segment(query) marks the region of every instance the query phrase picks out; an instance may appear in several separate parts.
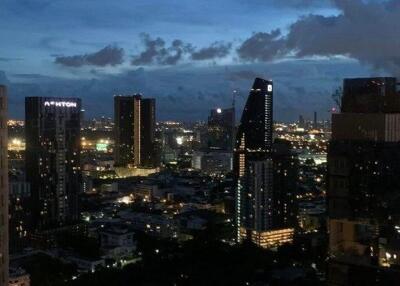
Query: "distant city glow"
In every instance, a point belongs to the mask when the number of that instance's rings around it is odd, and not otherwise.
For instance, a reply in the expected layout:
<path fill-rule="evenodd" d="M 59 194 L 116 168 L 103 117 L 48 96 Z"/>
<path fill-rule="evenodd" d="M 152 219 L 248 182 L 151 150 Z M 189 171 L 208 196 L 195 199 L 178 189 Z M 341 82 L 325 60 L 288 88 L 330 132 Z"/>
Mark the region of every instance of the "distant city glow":
<path fill-rule="evenodd" d="M 131 196 L 125 196 L 123 197 L 118 199 L 117 201 L 118 203 L 122 203 L 128 205 L 132 203 L 133 201 L 133 197 Z"/>
<path fill-rule="evenodd" d="M 177 136 L 176 141 L 178 145 L 182 145 L 183 143 L 183 137 L 178 137 Z"/>

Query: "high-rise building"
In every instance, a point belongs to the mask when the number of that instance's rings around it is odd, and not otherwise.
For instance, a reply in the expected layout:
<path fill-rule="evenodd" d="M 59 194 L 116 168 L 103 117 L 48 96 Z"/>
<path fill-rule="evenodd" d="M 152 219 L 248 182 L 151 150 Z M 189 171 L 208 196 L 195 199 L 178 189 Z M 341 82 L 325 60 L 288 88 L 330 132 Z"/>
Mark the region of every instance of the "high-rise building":
<path fill-rule="evenodd" d="M 11 175 L 9 178 L 9 237 L 10 241 L 9 246 L 9 250 L 10 254 L 12 254 L 22 250 L 24 248 L 28 247 L 28 231 L 32 225 L 31 220 L 32 216 L 31 209 L 31 192 L 29 183 L 25 182 L 15 175 Z"/>
<path fill-rule="evenodd" d="M 207 125 L 208 133 L 207 137 L 208 139 L 208 148 L 212 150 L 232 151 L 234 142 L 235 118 L 235 108 L 220 109 L 222 108 L 211 109 L 208 119 L 208 127 Z"/>
<path fill-rule="evenodd" d="M 299 118 L 298 123 L 300 128 L 305 128 L 305 121 L 303 115 L 299 115 Z"/>
<path fill-rule="evenodd" d="M 313 128 L 317 129 L 315 128 L 318 128 L 317 113 L 315 110 L 314 112 L 313 127 Z"/>
<path fill-rule="evenodd" d="M 7 139 L 7 92 L 5 86 L 0 85 L 0 215 L 0 282 L 0 286 L 4 286 L 8 285 L 9 267 L 9 261 L 8 246 L 9 242 L 8 227 L 8 196 L 9 192 L 8 185 L 8 178 Z"/>
<path fill-rule="evenodd" d="M 77 98 L 28 97 L 25 100 L 26 144 L 26 180 L 31 184 L 32 214 L 33 228 L 41 230 L 61 226 L 75 222 L 79 219 L 79 194 L 81 190 L 81 174 L 80 157 L 81 149 L 80 122 L 81 100 Z"/>
<path fill-rule="evenodd" d="M 294 228 L 297 224 L 297 212 L 298 208 L 297 206 L 296 197 L 299 172 L 299 162 L 297 154 L 293 150 L 290 141 L 279 139 L 274 140 L 272 155 L 274 171 L 273 174 L 274 198 L 274 208 L 273 212 L 274 216 L 274 228 Z"/>
<path fill-rule="evenodd" d="M 400 278 L 400 215 L 400 94 L 397 89 L 397 82 L 395 78 L 361 78 L 357 79 L 345 79 L 340 113 L 332 114 L 332 135 L 328 153 L 328 184 L 329 246 L 330 258 L 328 276 L 329 285 L 398 285 Z"/>
<path fill-rule="evenodd" d="M 141 129 L 140 125 L 141 117 L 140 111 L 141 111 L 141 95 L 134 95 L 132 96 L 115 96 L 114 99 L 115 132 L 115 166 L 130 167 L 139 166 L 141 161 L 140 160 L 141 151 L 140 136 Z"/>
<path fill-rule="evenodd" d="M 140 94 L 129 96 L 114 96 L 114 103 L 115 129 L 115 165 L 121 167 L 152 167 L 155 163 L 154 145 L 155 133 L 155 99 L 148 98 L 144 99 Z"/>
<path fill-rule="evenodd" d="M 272 81 L 256 78 L 246 103 L 237 133 L 234 154 L 234 170 L 237 184 L 236 207 L 236 215 L 237 233 L 238 241 L 249 239 L 260 246 L 268 248 L 291 241 L 293 234 L 293 228 L 282 228 L 277 225 L 274 209 L 276 205 L 277 199 L 274 195 L 274 186 L 273 179 L 274 167 L 272 151 L 273 151 L 273 85 Z"/>
<path fill-rule="evenodd" d="M 157 164 L 155 140 L 155 127 L 156 123 L 155 104 L 155 98 L 142 98 L 141 109 L 141 162 L 141 166 L 146 167 L 155 167 Z"/>

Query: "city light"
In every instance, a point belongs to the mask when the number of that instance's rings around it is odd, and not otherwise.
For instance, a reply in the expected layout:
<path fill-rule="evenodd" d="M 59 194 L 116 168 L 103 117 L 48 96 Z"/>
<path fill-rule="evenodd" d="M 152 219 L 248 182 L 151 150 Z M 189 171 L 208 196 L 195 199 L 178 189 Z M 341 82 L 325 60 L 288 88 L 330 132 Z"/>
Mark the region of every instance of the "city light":
<path fill-rule="evenodd" d="M 44 106 L 48 106 L 63 107 L 72 108 L 77 107 L 77 103 L 76 102 L 64 101 L 45 101 L 44 104 Z"/>

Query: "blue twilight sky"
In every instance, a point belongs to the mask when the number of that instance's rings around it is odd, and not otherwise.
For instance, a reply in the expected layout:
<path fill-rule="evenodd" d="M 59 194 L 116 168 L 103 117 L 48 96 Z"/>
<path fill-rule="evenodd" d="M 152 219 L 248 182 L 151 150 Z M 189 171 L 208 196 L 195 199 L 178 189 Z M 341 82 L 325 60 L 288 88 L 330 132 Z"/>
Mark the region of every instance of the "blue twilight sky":
<path fill-rule="evenodd" d="M 239 90 L 238 107 L 239 113 L 253 78 L 259 76 L 273 79 L 275 83 L 275 118 L 279 120 L 294 120 L 301 114 L 310 118 L 315 109 L 326 119 L 329 115 L 328 111 L 333 104 L 330 95 L 341 83 L 343 77 L 352 77 L 378 75 L 397 75 L 400 62 L 400 0 L 394 0 L 206 0 L 28 0 L 1 0 L 0 8 L 0 82 L 9 86 L 10 112 L 12 117 L 23 117 L 23 97 L 28 96 L 77 96 L 82 98 L 89 117 L 102 115 L 111 116 L 113 95 L 140 92 L 146 96 L 157 98 L 158 119 L 205 120 L 210 108 L 230 105 L 232 89 Z"/>

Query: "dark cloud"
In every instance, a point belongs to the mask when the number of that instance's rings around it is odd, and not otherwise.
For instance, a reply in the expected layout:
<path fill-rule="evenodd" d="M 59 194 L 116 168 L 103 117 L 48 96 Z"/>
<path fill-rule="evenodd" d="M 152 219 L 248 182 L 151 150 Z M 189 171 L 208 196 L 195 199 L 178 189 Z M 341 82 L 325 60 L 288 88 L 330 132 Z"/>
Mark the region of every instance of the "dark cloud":
<path fill-rule="evenodd" d="M 192 52 L 191 57 L 194 60 L 206 60 L 218 58 L 222 58 L 228 55 L 231 49 L 232 45 L 231 43 L 217 42 L 213 42 L 209 47 L 205 47 L 198 50 Z"/>
<path fill-rule="evenodd" d="M 248 39 L 243 42 L 237 50 L 240 59 L 247 61 L 269 61 L 284 55 L 287 53 L 286 46 L 286 39 L 283 38 L 279 29 L 275 29 L 269 33 L 261 32 L 255 33 Z"/>
<path fill-rule="evenodd" d="M 299 20 L 290 27 L 290 32 L 287 37 L 287 44 L 288 48 L 295 50 L 298 57 L 318 55 L 322 56 L 345 55 L 371 65 L 377 68 L 383 68 L 394 73 L 399 73 L 400 69 L 400 23 L 398 20 L 400 17 L 400 6 L 398 1 L 394 0 L 381 3 L 376 2 L 366 2 L 359 0 L 350 1 L 344 0 L 335 0 L 335 5 L 343 12 L 339 15 L 326 17 L 322 16 L 310 15 Z"/>
<path fill-rule="evenodd" d="M 0 57 L 0 62 L 7 62 L 20 61 L 23 59 L 21 58 L 14 58 Z"/>
<path fill-rule="evenodd" d="M 183 42 L 182 40 L 174 40 L 169 46 L 165 40 L 159 37 L 153 38 L 148 34 L 144 33 L 140 35 L 145 49 L 140 53 L 132 58 L 131 64 L 136 66 L 155 65 L 175 65 L 185 59 L 189 58 L 196 61 L 217 59 L 218 58 L 222 58 L 228 55 L 231 49 L 232 45 L 231 43 L 226 43 L 219 41 L 212 43 L 210 46 L 197 49 L 192 44 Z"/>
<path fill-rule="evenodd" d="M 347 0 L 333 0 L 335 7 L 341 12 L 337 15 L 329 16 L 315 15 L 311 14 L 301 18 L 290 26 L 287 35 L 282 36 L 279 30 L 274 30 L 269 33 L 256 33 L 242 43 L 237 51 L 240 59 L 247 61 L 269 61 L 286 57 L 301 57 L 323 56 L 327 57 L 340 55 L 349 57 L 370 65 L 378 69 L 383 69 L 395 74 L 400 74 L 400 20 L 400 1 L 392 0 L 381 2 L 377 1 Z"/>
<path fill-rule="evenodd" d="M 227 74 L 227 79 L 234 82 L 234 81 L 247 80 L 251 80 L 257 77 L 264 77 L 262 73 L 258 73 L 252 70 L 241 70 L 239 71 L 231 72 Z"/>
<path fill-rule="evenodd" d="M 116 46 L 112 46 L 110 45 L 94 53 L 81 55 L 67 56 L 57 56 L 55 59 L 55 63 L 65 66 L 70 67 L 95 66 L 101 67 L 108 66 L 114 66 L 119 65 L 123 63 L 124 50 Z"/>
<path fill-rule="evenodd" d="M 329 0 L 273 0 L 273 5 L 277 7 L 301 8 L 306 8 L 315 7 L 319 8 L 320 7 L 328 7 L 332 6 L 331 1 Z"/>
<path fill-rule="evenodd" d="M 182 59 L 183 55 L 191 50 L 191 45 L 187 44 L 180 40 L 174 40 L 169 47 L 167 46 L 165 41 L 159 37 L 153 39 L 149 34 L 143 33 L 141 36 L 142 40 L 145 50 L 138 55 L 134 56 L 131 62 L 133 66 L 134 65 L 150 65 L 154 64 L 163 65 L 175 65 Z"/>

